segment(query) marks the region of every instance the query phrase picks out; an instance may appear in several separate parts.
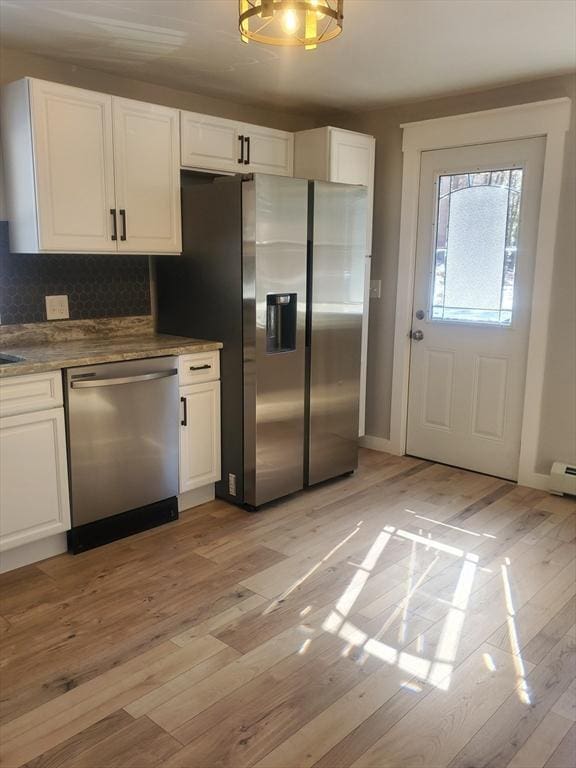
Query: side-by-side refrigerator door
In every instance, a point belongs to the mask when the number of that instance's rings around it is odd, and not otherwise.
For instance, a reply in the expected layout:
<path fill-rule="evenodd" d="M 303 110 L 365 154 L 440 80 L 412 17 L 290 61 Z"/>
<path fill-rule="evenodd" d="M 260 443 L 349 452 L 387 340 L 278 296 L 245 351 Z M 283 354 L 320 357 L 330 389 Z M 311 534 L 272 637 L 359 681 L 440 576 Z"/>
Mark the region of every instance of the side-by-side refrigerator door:
<path fill-rule="evenodd" d="M 310 190 L 313 215 L 309 294 L 309 375 L 308 472 L 307 483 L 311 485 L 356 469 L 358 458 L 358 436 L 362 324 L 364 293 L 364 250 L 367 208 L 367 192 L 365 187 L 311 181 Z"/>
<path fill-rule="evenodd" d="M 305 351 L 308 181 L 276 176 L 256 175 L 243 183 L 243 303 L 244 372 L 244 502 L 255 507 L 301 489 L 304 484 L 305 396 Z"/>

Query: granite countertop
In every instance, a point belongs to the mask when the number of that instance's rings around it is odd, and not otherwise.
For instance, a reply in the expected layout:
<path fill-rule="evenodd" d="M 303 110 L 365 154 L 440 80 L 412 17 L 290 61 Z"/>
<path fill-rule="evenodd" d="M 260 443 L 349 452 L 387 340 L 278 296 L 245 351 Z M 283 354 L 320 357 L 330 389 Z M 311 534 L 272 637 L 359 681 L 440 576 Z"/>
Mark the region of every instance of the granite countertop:
<path fill-rule="evenodd" d="M 2 337 L 0 345 L 0 354 L 24 358 L 20 361 L 4 364 L 0 363 L 0 378 L 56 370 L 64 368 L 118 361 L 211 351 L 222 348 L 221 342 L 201 340 L 187 337 L 159 334 L 148 328 L 142 328 L 140 333 L 132 331 L 126 335 L 91 333 L 82 337 L 72 338 L 61 337 L 53 340 L 43 340 L 36 334 L 30 335 L 23 333 Z"/>

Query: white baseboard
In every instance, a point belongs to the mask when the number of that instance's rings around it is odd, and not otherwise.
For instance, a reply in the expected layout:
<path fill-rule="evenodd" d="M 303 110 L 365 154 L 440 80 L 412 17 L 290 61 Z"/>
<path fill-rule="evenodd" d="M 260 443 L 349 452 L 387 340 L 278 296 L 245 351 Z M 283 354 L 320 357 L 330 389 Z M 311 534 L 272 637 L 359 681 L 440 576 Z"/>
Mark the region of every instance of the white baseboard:
<path fill-rule="evenodd" d="M 518 478 L 518 484 L 524 486 L 540 490 L 549 491 L 549 482 L 550 480 L 549 475 L 541 473 L 531 472 L 522 473 L 521 471 Z"/>
<path fill-rule="evenodd" d="M 192 490 L 178 496 L 178 508 L 180 512 L 211 501 L 215 500 L 215 488 L 213 483 L 200 488 Z"/>
<path fill-rule="evenodd" d="M 369 435 L 365 435 L 359 438 L 359 446 L 374 450 L 389 453 L 395 455 L 404 455 L 402 451 L 397 450 L 391 441 L 387 439 Z M 535 472 L 521 474 L 518 479 L 518 484 L 524 486 L 540 490 L 549 491 L 549 475 Z"/>
<path fill-rule="evenodd" d="M 395 449 L 393 445 L 389 439 L 387 439 L 369 435 L 360 436 L 359 442 L 360 446 L 370 449 L 383 452 L 390 453 L 396 455 L 403 455 L 399 451 Z"/>
<path fill-rule="evenodd" d="M 0 553 L 0 574 L 9 571 L 67 552 L 67 541 L 65 533 L 61 533 L 20 546 Z"/>

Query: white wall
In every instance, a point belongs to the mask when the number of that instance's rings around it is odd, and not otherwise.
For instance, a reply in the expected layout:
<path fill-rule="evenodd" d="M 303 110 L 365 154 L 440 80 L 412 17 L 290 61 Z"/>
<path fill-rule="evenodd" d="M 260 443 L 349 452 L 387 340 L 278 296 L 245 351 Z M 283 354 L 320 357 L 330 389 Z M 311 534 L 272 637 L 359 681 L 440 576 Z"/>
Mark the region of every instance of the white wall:
<path fill-rule="evenodd" d="M 368 359 L 367 434 L 389 439 L 393 350 L 401 199 L 402 165 L 402 123 L 565 96 L 573 99 L 572 128 L 568 138 L 564 171 L 562 204 L 559 220 L 558 239 L 555 257 L 554 285 L 545 389 L 537 471 L 548 472 L 553 459 L 576 463 L 576 233 L 575 228 L 576 188 L 574 112 L 576 108 L 576 76 L 567 75 L 479 92 L 408 104 L 359 114 L 339 123 L 344 127 L 374 135 L 376 139 L 376 167 L 372 278 L 382 280 L 382 298 L 371 302 Z"/>

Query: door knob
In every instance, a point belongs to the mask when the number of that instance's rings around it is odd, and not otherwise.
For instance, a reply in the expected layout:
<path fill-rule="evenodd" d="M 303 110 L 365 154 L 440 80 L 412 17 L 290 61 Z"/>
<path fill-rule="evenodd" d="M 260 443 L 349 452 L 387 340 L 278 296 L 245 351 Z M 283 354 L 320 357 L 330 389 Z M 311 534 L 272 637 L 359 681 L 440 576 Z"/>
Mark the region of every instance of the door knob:
<path fill-rule="evenodd" d="M 419 341 L 423 340 L 424 336 L 424 334 L 422 330 L 416 330 L 410 332 L 410 338 L 415 341 Z"/>

